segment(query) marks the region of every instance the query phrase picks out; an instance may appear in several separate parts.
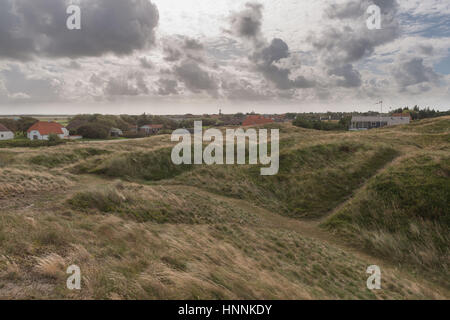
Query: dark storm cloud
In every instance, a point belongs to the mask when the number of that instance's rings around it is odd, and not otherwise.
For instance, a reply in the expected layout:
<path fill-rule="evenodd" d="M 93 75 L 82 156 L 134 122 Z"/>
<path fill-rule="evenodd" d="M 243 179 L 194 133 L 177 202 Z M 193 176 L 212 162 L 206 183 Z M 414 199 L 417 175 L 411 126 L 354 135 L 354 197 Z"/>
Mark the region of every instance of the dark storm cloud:
<path fill-rule="evenodd" d="M 28 77 L 18 65 L 12 65 L 7 69 L 0 71 L 0 76 L 2 76 L 4 80 L 4 85 L 10 95 L 19 95 L 26 96 L 36 101 L 43 102 L 59 100 L 60 96 L 62 81 L 54 77 Z"/>
<path fill-rule="evenodd" d="M 343 87 L 351 88 L 352 87 L 360 87 L 362 83 L 361 76 L 361 74 L 356 70 L 355 70 L 351 64 L 347 64 L 347 65 L 337 67 L 329 70 L 327 74 L 332 75 L 339 77 L 336 81 L 336 85 Z"/>
<path fill-rule="evenodd" d="M 69 15 L 65 12 L 68 5 L 66 0 L 0 0 L 0 57 L 25 60 L 37 56 L 66 57 L 99 56 L 109 52 L 119 55 L 127 55 L 136 50 L 143 49 L 153 44 L 155 39 L 154 32 L 159 20 L 159 14 L 156 6 L 147 0 L 81 0 L 81 30 L 67 30 L 66 21 Z"/>
<path fill-rule="evenodd" d="M 260 101 L 270 99 L 275 95 L 271 92 L 270 88 L 268 88 L 262 83 L 253 84 L 252 82 L 245 79 L 241 79 L 237 78 L 231 74 L 227 74 L 222 77 L 221 87 L 226 97 L 231 100 L 250 101 Z"/>
<path fill-rule="evenodd" d="M 67 64 L 67 68 L 76 70 L 80 70 L 82 68 L 81 64 L 76 61 L 72 60 L 71 62 Z"/>
<path fill-rule="evenodd" d="M 263 6 L 255 3 L 247 3 L 245 9 L 239 12 L 232 14 L 231 19 L 231 33 L 239 38 L 248 39 L 252 39 L 253 53 L 250 57 L 250 61 L 254 64 L 254 69 L 261 73 L 265 79 L 274 84 L 277 89 L 284 90 L 303 88 L 310 88 L 315 86 L 315 82 L 308 80 L 303 76 L 299 76 L 293 80 L 290 77 L 292 70 L 286 67 L 280 67 L 277 63 L 284 59 L 290 58 L 289 47 L 286 42 L 279 38 L 275 38 L 268 44 L 261 33 L 261 29 L 263 16 L 262 14 Z"/>
<path fill-rule="evenodd" d="M 179 66 L 175 67 L 175 74 L 186 86 L 190 91 L 197 93 L 203 91 L 207 92 L 213 96 L 217 96 L 218 92 L 218 86 L 216 80 L 206 71 L 200 67 L 197 63 L 190 61 L 183 61 Z"/>
<path fill-rule="evenodd" d="M 398 5 L 396 0 L 373 0 L 369 1 L 365 0 L 360 1 L 348 1 L 344 3 L 336 4 L 331 4 L 325 11 L 327 16 L 332 19 L 351 19 L 358 18 L 365 15 L 367 10 L 369 6 L 373 4 L 379 6 L 381 10 L 382 14 L 388 14 L 398 9 Z"/>
<path fill-rule="evenodd" d="M 274 62 L 277 62 L 282 59 L 289 57 L 289 47 L 283 40 L 276 38 L 274 39 L 273 39 L 270 45 L 262 50 L 261 55 L 265 63 L 270 64 Z"/>
<path fill-rule="evenodd" d="M 396 0 L 380 0 L 376 1 L 350 1 L 343 3 L 330 5 L 326 11 L 326 15 L 334 20 L 347 21 L 351 21 L 352 25 L 346 24 L 343 26 L 331 26 L 318 36 L 312 35 L 309 39 L 312 44 L 321 54 L 321 58 L 324 63 L 332 68 L 338 66 L 342 67 L 350 63 L 353 63 L 371 55 L 378 46 L 388 43 L 398 38 L 400 34 L 400 30 L 397 17 L 398 5 Z M 382 14 L 381 19 L 381 30 L 369 30 L 366 25 L 366 20 L 368 17 L 366 11 L 371 4 L 375 4 L 379 6 Z"/>
<path fill-rule="evenodd" d="M 183 36 L 179 35 L 177 36 L 167 37 L 162 40 L 163 44 L 164 60 L 170 62 L 175 62 L 187 58 L 194 60 L 200 63 L 204 62 L 203 56 L 203 52 L 204 46 L 198 40 Z"/>
<path fill-rule="evenodd" d="M 252 39 L 256 39 L 261 36 L 262 14 L 263 7 L 261 4 L 249 2 L 245 5 L 246 9 L 236 13 L 232 14 L 230 18 L 231 24 L 231 28 L 230 32 L 236 36 L 241 37 Z"/>
<path fill-rule="evenodd" d="M 104 91 L 107 96 L 135 96 L 143 94 L 148 94 L 149 90 L 145 82 L 144 75 L 142 72 L 130 72 L 126 75 L 123 75 L 115 77 L 111 77 L 106 84 Z"/>
<path fill-rule="evenodd" d="M 147 69 L 151 69 L 153 68 L 153 64 L 149 59 L 145 57 L 141 57 L 140 59 L 139 57 L 140 66 L 143 68 Z"/>
<path fill-rule="evenodd" d="M 184 42 L 184 48 L 190 50 L 203 50 L 204 48 L 203 44 L 201 44 L 198 40 L 194 39 L 186 38 Z"/>
<path fill-rule="evenodd" d="M 309 40 L 318 53 L 319 60 L 327 71 L 328 75 L 332 76 L 333 84 L 338 86 L 350 88 L 355 87 L 360 87 L 362 84 L 361 74 L 354 68 L 353 64 L 364 58 L 371 56 L 377 47 L 393 41 L 400 36 L 400 29 L 397 16 L 398 8 L 397 0 L 380 0 L 370 1 L 364 0 L 362 1 L 349 1 L 337 4 L 332 4 L 325 10 L 325 16 L 331 19 L 335 24 L 325 29 L 319 36 L 311 35 Z M 373 4 L 379 6 L 381 10 L 381 29 L 377 30 L 369 30 L 366 24 L 368 16 L 367 12 L 368 7 Z"/>
<path fill-rule="evenodd" d="M 159 86 L 158 90 L 158 94 L 161 95 L 167 96 L 168 95 L 177 95 L 178 93 L 178 83 L 176 80 L 170 79 L 160 79 L 158 82 L 158 86 Z"/>
<path fill-rule="evenodd" d="M 402 62 L 393 68 L 392 74 L 399 86 L 403 89 L 409 86 L 428 83 L 433 83 L 437 84 L 442 76 L 438 74 L 430 67 L 424 66 L 422 58 L 413 58 L 406 61 Z"/>
<path fill-rule="evenodd" d="M 212 76 L 210 72 L 211 67 L 207 61 L 203 44 L 197 40 L 181 35 L 166 37 L 162 39 L 164 56 L 164 60 L 168 62 L 176 63 L 172 69 L 168 70 L 164 69 L 159 72 L 163 76 L 158 82 L 158 94 L 163 95 L 178 94 L 178 82 L 184 83 L 185 87 L 190 91 L 196 93 L 206 92 L 214 97 L 218 96 L 218 87 L 217 79 Z"/>
<path fill-rule="evenodd" d="M 420 44 L 419 49 L 422 54 L 428 55 L 432 55 L 434 51 L 434 47 L 431 45 L 421 45 Z"/>
<path fill-rule="evenodd" d="M 304 76 L 298 76 L 295 80 L 290 79 L 291 69 L 281 67 L 275 64 L 281 60 L 289 57 L 289 46 L 282 40 L 275 37 L 269 45 L 261 49 L 257 49 L 252 58 L 256 65 L 256 69 L 262 73 L 265 78 L 275 84 L 278 89 L 287 90 L 297 88 L 309 88 L 314 87 L 315 83 L 306 79 Z"/>
<path fill-rule="evenodd" d="M 164 55 L 165 53 L 164 60 L 165 60 L 169 62 L 173 62 L 178 61 L 183 57 L 183 53 L 178 46 L 177 46 L 173 44 L 167 44 L 163 46 Z"/>

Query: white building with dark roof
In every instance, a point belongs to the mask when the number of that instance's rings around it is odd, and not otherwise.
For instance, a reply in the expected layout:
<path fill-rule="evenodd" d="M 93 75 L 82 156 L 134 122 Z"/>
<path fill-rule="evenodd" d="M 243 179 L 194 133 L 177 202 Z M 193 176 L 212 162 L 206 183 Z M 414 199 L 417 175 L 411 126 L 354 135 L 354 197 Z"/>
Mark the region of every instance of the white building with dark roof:
<path fill-rule="evenodd" d="M 382 128 L 380 127 L 399 125 L 409 124 L 411 120 L 410 116 L 353 116 L 351 122 L 350 130 L 354 131 L 363 130 L 367 130 L 375 128 Z"/>
<path fill-rule="evenodd" d="M 14 139 L 14 135 L 15 136 L 13 132 L 7 128 L 2 124 L 0 124 L 0 140 L 10 140 Z"/>

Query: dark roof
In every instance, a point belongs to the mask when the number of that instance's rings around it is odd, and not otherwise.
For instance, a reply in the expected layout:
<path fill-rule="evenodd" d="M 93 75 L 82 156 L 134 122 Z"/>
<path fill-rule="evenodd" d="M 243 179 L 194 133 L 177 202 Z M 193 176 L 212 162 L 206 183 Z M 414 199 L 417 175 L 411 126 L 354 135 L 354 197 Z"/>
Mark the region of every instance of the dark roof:
<path fill-rule="evenodd" d="M 11 132 L 11 130 L 10 130 L 2 124 L 0 122 L 0 132 Z"/>

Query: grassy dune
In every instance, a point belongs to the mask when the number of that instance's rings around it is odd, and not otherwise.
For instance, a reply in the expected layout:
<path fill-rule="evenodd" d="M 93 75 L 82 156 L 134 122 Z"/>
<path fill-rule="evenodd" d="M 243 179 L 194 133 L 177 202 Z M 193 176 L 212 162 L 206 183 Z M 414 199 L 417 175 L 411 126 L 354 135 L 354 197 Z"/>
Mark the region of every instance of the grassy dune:
<path fill-rule="evenodd" d="M 450 196 L 450 158 L 448 153 L 437 152 L 432 154 L 424 153 L 406 157 L 371 181 L 365 190 L 357 194 L 354 199 L 325 222 L 324 226 L 347 237 L 352 241 L 361 245 L 367 251 L 395 261 L 400 264 L 409 264 L 420 271 L 426 271 L 433 277 L 446 279 L 449 273 L 450 253 L 450 216 L 449 212 Z"/>
<path fill-rule="evenodd" d="M 174 166 L 170 160 L 171 143 L 169 135 L 143 139 L 99 142 L 80 142 L 51 147 L 0 149 L 0 298 L 165 299 L 177 298 L 202 299 L 378 299 L 449 298 L 448 268 L 449 256 L 449 201 L 450 117 L 416 122 L 411 125 L 364 132 L 322 132 L 281 125 L 280 173 L 273 177 L 261 177 L 257 166 Z M 382 269 L 382 291 L 369 291 L 366 287 L 366 267 L 377 263 Z M 72 264 L 80 265 L 83 278 L 81 291 L 66 290 L 66 268 Z"/>

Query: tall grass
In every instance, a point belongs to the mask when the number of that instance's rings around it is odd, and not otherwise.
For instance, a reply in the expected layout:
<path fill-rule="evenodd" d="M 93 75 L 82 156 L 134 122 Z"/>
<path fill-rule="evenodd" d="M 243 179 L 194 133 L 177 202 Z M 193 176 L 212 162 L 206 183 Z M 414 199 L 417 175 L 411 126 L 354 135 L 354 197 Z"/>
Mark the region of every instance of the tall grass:
<path fill-rule="evenodd" d="M 422 154 L 404 160 L 370 182 L 367 189 L 356 197 L 353 201 L 324 223 L 325 227 L 348 238 L 371 253 L 396 262 L 402 265 L 426 271 L 433 276 L 441 276 L 449 273 L 450 259 L 450 212 L 449 208 L 450 190 L 450 158 L 443 154 L 430 156 Z"/>
<path fill-rule="evenodd" d="M 260 166 L 204 166 L 176 177 L 171 183 L 192 185 L 209 191 L 251 201 L 274 211 L 298 218 L 316 218 L 321 217 L 347 198 L 363 183 L 387 163 L 393 160 L 399 154 L 390 147 L 364 145 L 360 143 L 332 143 L 309 146 L 303 148 L 282 150 L 280 157 L 280 172 L 275 176 L 260 176 Z"/>
<path fill-rule="evenodd" d="M 94 148 L 79 148 L 81 149 L 76 149 L 71 152 L 61 152 L 45 154 L 41 154 L 31 157 L 29 160 L 30 163 L 43 166 L 50 168 L 56 167 L 62 165 L 74 163 L 81 160 L 86 159 L 90 157 L 102 155 L 111 153 L 107 150 L 98 149 Z"/>
<path fill-rule="evenodd" d="M 126 219 L 130 219 L 139 222 L 145 222 L 150 221 L 158 223 L 164 223 L 203 224 L 207 223 L 214 224 L 227 222 L 254 223 L 255 217 L 251 214 L 244 214 L 242 210 L 232 207 L 217 199 L 211 199 L 208 195 L 198 194 L 186 194 L 182 188 L 169 189 L 160 187 L 146 186 L 116 182 L 105 186 L 98 186 L 89 190 L 74 194 L 68 201 L 69 206 L 74 210 L 92 214 L 98 212 L 105 214 L 114 214 Z"/>
<path fill-rule="evenodd" d="M 193 168 L 189 165 L 174 165 L 171 159 L 171 148 L 165 148 L 154 151 L 146 152 L 132 152 L 115 155 L 107 159 L 100 164 L 90 168 L 89 165 L 85 168 L 83 170 L 89 173 L 105 175 L 111 177 L 142 180 L 156 181 L 171 178 Z"/>

